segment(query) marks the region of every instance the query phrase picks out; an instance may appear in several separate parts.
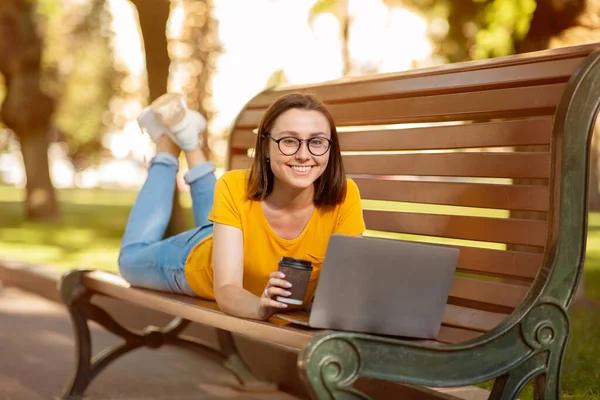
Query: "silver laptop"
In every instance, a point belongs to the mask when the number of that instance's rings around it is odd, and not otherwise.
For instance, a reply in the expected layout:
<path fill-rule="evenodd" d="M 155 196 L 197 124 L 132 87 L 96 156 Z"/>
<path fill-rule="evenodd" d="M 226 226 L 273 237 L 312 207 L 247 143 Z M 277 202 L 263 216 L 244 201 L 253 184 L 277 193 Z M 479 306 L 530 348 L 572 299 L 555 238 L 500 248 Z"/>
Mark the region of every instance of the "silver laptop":
<path fill-rule="evenodd" d="M 458 261 L 459 250 L 450 247 L 387 239 L 331 235 L 308 322 L 311 327 L 430 339 L 438 335 L 446 304 Z"/>

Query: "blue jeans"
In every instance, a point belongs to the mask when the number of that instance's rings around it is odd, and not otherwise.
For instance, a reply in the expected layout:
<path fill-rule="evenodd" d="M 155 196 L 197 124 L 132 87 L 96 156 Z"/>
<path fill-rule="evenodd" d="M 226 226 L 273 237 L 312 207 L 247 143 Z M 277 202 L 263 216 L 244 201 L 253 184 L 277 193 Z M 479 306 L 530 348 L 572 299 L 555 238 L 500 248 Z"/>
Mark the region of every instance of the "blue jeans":
<path fill-rule="evenodd" d="M 178 159 L 170 153 L 159 153 L 151 160 L 148 175 L 131 211 L 122 241 L 118 263 L 120 272 L 124 279 L 134 286 L 195 296 L 185 277 L 185 265 L 188 255 L 194 246 L 213 232 L 213 224 L 207 218 L 213 204 L 214 188 L 216 181 L 213 164 L 209 162 L 191 168 L 184 177 L 186 182 L 190 185 L 193 213 L 196 227 L 175 236 L 162 240 L 171 215 L 178 168 Z"/>

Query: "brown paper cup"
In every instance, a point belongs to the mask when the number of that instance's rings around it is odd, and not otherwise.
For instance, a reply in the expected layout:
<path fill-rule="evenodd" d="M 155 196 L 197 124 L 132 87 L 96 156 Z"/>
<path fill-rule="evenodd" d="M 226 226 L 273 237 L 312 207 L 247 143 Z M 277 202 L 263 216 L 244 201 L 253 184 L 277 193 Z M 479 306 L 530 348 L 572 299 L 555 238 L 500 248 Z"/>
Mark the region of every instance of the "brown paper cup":
<path fill-rule="evenodd" d="M 276 296 L 276 300 L 283 303 L 296 305 L 300 305 L 303 303 L 306 292 L 312 271 L 312 266 L 310 261 L 285 257 L 278 263 L 278 270 L 286 274 L 284 279 L 292 284 L 292 288 L 286 289 L 292 293 L 289 297 Z"/>

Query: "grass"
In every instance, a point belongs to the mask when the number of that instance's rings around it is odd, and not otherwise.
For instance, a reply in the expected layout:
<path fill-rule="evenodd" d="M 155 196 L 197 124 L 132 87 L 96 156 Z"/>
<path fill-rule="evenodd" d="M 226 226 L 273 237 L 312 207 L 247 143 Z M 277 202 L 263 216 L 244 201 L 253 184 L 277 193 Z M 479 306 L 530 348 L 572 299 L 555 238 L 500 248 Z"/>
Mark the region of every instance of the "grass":
<path fill-rule="evenodd" d="M 0 258 L 11 259 L 47 265 L 62 271 L 77 267 L 91 267 L 115 271 L 119 245 L 130 207 L 135 199 L 135 192 L 100 190 L 58 190 L 63 215 L 60 221 L 53 223 L 32 223 L 23 221 L 22 190 L 9 187 L 0 186 Z M 563 370 L 562 399 L 579 400 L 600 399 L 600 304 L 600 236 L 600 213 L 591 213 L 589 220 L 588 244 L 585 267 L 586 281 L 586 294 L 590 302 L 571 307 L 572 333 Z M 416 212 L 429 211 L 408 204 L 399 206 L 405 211 Z M 184 195 L 183 203 L 191 221 L 188 196 Z M 530 387 L 522 394 L 521 398 L 532 398 Z M 367 201 L 365 205 L 370 208 L 386 206 Z M 465 211 L 449 209 L 443 212 L 458 214 Z M 500 217 L 505 215 L 488 214 L 480 210 L 485 216 Z"/>

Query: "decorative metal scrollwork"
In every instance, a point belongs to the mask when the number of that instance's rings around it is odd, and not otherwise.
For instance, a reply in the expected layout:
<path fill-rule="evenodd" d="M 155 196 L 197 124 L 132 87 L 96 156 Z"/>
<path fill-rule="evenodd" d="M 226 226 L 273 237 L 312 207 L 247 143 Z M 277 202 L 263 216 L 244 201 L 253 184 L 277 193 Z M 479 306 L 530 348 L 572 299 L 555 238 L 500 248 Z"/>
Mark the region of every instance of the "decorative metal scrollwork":
<path fill-rule="evenodd" d="M 358 348 L 350 341 L 346 339 L 335 337 L 330 337 L 321 341 L 315 346 L 311 348 L 310 353 L 307 357 L 307 364 L 306 369 L 308 378 L 319 399 L 332 399 L 341 398 L 348 399 L 369 400 L 369 396 L 351 387 L 359 376 L 361 365 L 360 353 Z"/>
<path fill-rule="evenodd" d="M 568 317 L 564 309 L 559 305 L 549 302 L 540 304 L 530 311 L 521 324 L 521 334 L 528 346 L 535 350 L 548 350 L 556 343 L 561 343 L 567 338 L 568 332 Z"/>

